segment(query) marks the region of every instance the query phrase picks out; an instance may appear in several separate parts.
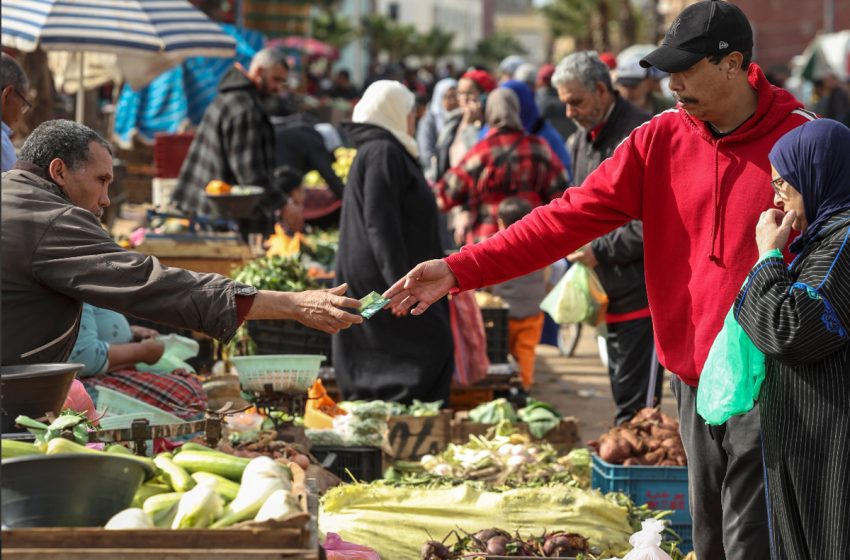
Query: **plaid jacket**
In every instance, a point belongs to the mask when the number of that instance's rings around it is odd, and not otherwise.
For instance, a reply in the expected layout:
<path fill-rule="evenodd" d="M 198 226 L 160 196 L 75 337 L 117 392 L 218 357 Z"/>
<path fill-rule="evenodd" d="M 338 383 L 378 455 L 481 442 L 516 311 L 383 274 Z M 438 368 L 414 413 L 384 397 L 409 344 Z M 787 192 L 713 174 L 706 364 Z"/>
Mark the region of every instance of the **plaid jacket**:
<path fill-rule="evenodd" d="M 518 131 L 491 130 L 486 137 L 476 144 L 457 166 L 448 170 L 435 187 L 437 196 L 441 201 L 445 210 L 459 205 L 472 212 L 473 219 L 472 234 L 475 242 L 493 235 L 497 230 L 498 204 L 507 197 L 518 196 L 527 200 L 536 207 L 560 196 L 568 185 L 567 176 L 563 165 L 544 139 L 539 136 Z"/>
<path fill-rule="evenodd" d="M 183 212 L 196 212 L 204 215 L 212 213 L 212 208 L 206 200 L 204 189 L 210 180 L 217 179 L 233 185 L 256 185 L 266 189 L 266 196 L 261 204 L 267 211 L 282 205 L 285 196 L 273 186 L 275 147 L 274 132 L 256 87 L 239 69 L 233 67 L 223 77 L 219 86 L 219 95 L 207 109 L 182 167 L 172 200 Z"/>

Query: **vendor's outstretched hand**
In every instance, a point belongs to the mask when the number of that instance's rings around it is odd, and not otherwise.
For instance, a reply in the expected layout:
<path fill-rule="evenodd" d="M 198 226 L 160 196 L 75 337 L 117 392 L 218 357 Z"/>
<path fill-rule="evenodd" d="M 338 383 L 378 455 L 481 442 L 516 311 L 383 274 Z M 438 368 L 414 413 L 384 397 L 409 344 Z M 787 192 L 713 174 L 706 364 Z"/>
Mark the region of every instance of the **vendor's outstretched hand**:
<path fill-rule="evenodd" d="M 444 260 L 436 259 L 421 263 L 415 267 L 386 291 L 383 296 L 391 300 L 389 305 L 395 314 L 405 313 L 409 310 L 412 315 L 420 315 L 426 311 L 430 305 L 447 295 L 451 289 L 457 286 L 457 280 L 449 267 Z"/>
<path fill-rule="evenodd" d="M 278 292 L 263 290 L 257 293 L 251 308 L 246 317 L 248 319 L 293 319 L 311 328 L 334 334 L 355 324 L 363 323 L 363 317 L 357 313 L 353 313 L 343 310 L 346 308 L 359 309 L 359 300 L 343 296 L 349 286 L 344 284 L 330 290 L 312 290 L 301 292 Z"/>

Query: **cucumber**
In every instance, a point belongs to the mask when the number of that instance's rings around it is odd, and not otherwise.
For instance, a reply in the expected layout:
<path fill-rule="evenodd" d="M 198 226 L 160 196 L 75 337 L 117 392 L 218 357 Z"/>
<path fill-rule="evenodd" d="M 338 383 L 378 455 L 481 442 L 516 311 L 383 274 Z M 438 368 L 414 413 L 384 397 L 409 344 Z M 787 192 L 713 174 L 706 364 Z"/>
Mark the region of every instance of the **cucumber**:
<path fill-rule="evenodd" d="M 195 482 L 184 468 L 174 462 L 170 453 L 160 453 L 153 460 L 154 464 L 160 469 L 162 478 L 177 492 L 186 492 L 190 490 L 195 486 Z"/>
<path fill-rule="evenodd" d="M 7 440 L 3 439 L 0 443 L 0 455 L 4 459 L 32 455 L 41 455 L 45 453 L 35 444 L 21 441 Z"/>
<path fill-rule="evenodd" d="M 219 475 L 234 481 L 240 481 L 242 474 L 250 459 L 233 456 L 219 452 L 195 451 L 187 450 L 179 453 L 174 457 L 173 461 L 191 473 L 198 472 L 205 472 Z"/>
<path fill-rule="evenodd" d="M 225 501 L 229 502 L 236 498 L 239 491 L 240 484 L 216 474 L 199 471 L 194 473 L 190 476 L 199 484 L 209 481 L 212 485 L 216 493 L 220 495 Z"/>

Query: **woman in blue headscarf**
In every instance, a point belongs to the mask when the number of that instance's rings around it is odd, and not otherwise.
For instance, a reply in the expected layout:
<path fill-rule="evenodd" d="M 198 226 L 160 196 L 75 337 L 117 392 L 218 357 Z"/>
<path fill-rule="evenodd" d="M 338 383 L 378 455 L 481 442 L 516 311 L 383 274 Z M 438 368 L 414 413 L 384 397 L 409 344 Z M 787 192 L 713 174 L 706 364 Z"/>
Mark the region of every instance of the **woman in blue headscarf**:
<path fill-rule="evenodd" d="M 510 80 L 503 83 L 498 87 L 511 89 L 516 95 L 520 103 L 520 116 L 525 132 L 529 134 L 535 134 L 543 138 L 561 161 L 567 173 L 568 180 L 571 184 L 573 179 L 571 160 L 569 153 L 566 148 L 565 141 L 551 124 L 541 117 L 533 93 L 526 83 L 516 80 Z M 484 138 L 489 130 L 489 127 L 483 127 L 478 139 Z"/>
<path fill-rule="evenodd" d="M 835 121 L 822 119 L 802 125 L 783 136 L 769 153 L 777 207 L 763 212 L 755 230 L 760 256 L 736 300 L 737 320 L 765 356 L 766 374 L 759 399 L 774 559 L 838 560 L 847 558 L 850 550 L 850 359 L 850 177 L 850 129 Z M 801 233 L 789 248 L 797 256 L 787 268 L 780 251 L 786 244 L 792 229 Z"/>

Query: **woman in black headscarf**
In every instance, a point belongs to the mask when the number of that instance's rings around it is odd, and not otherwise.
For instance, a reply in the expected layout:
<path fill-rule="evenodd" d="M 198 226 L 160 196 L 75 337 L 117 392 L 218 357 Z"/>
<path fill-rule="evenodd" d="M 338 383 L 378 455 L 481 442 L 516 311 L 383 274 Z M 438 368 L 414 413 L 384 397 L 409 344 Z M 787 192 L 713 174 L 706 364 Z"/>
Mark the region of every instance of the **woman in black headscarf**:
<path fill-rule="evenodd" d="M 751 272 L 736 301 L 736 318 L 755 344 L 765 355 L 766 374 L 759 402 L 763 434 L 773 559 L 845 560 L 850 552 L 850 361 L 850 160 L 850 129 L 834 121 L 823 119 L 807 123 L 782 136 L 770 153 L 776 205 L 782 208 L 764 211 L 757 226 L 756 236 L 761 258 Z M 797 256 L 787 269 L 779 249 L 786 245 L 791 229 L 801 232 L 790 248 Z"/>

